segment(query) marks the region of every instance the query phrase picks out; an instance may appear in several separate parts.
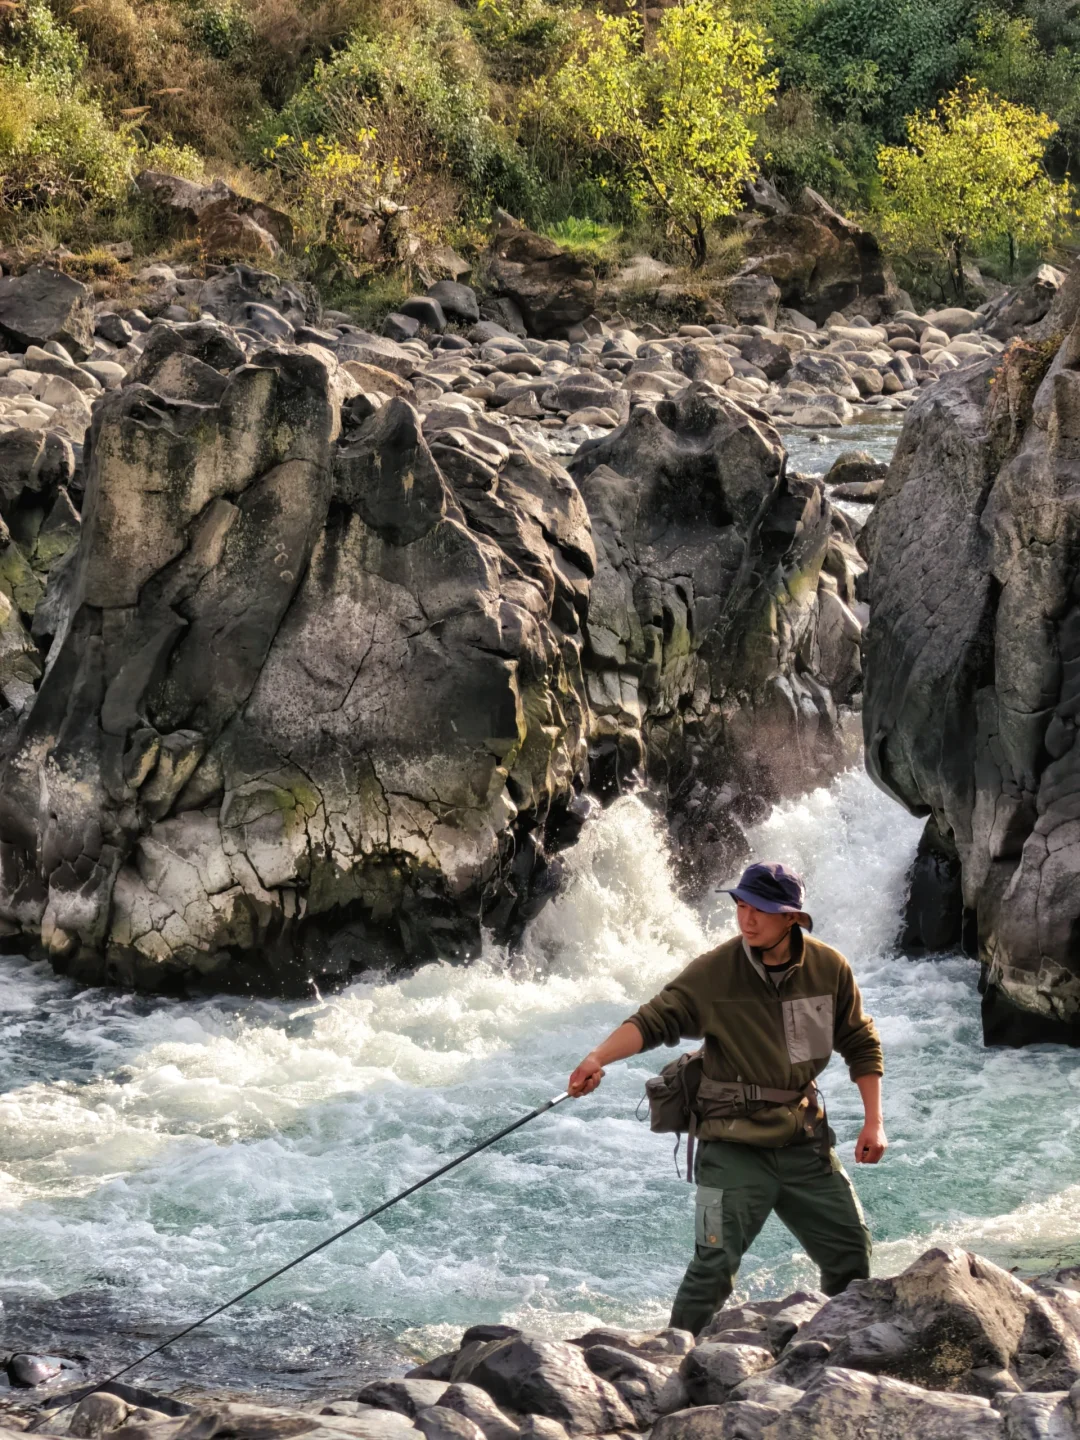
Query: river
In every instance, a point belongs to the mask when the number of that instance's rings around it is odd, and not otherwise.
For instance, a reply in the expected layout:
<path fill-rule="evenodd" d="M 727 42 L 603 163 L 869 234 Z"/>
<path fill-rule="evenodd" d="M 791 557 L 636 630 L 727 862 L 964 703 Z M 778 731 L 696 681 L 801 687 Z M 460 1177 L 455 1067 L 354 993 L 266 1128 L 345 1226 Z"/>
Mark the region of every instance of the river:
<path fill-rule="evenodd" d="M 661 827 L 640 797 L 622 798 L 604 812 L 569 855 L 570 885 L 534 922 L 516 959 L 493 948 L 472 967 L 428 966 L 405 978 L 368 978 L 324 999 L 292 1004 L 228 999 L 158 1000 L 78 987 L 16 957 L 0 964 L 0 1346 L 80 1350 L 95 1367 L 127 1358 L 563 1086 L 569 1069 L 594 1042 L 695 954 L 732 930 L 733 910 L 725 896 L 693 908 L 674 891 Z M 316 1258 L 145 1369 L 144 1383 L 344 1394 L 366 1377 L 446 1347 L 464 1324 L 501 1319 L 562 1335 L 594 1323 L 661 1325 L 692 1243 L 692 1190 L 675 1175 L 670 1143 L 634 1118 L 644 1079 L 670 1056 L 657 1052 L 614 1067 L 597 1095 L 562 1107 Z M 888 1066 L 885 1109 L 892 1146 L 883 1164 L 854 1176 L 876 1237 L 875 1270 L 893 1273 L 934 1241 L 960 1241 L 1003 1263 L 1031 1271 L 1080 1258 L 1080 1054 L 1056 1048 L 988 1052 L 981 1047 L 975 965 L 959 957 L 914 962 L 894 952 L 904 880 L 920 826 L 855 770 L 828 789 L 780 806 L 752 835 L 756 855 L 780 857 L 804 869 L 819 936 L 848 953 L 883 1035 Z M 788 1232 L 770 1220 L 739 1276 L 743 1294 L 779 1293 L 815 1279 Z M 850 1152 L 858 1127 L 857 1092 L 835 1062 L 823 1080 L 842 1152 Z"/>

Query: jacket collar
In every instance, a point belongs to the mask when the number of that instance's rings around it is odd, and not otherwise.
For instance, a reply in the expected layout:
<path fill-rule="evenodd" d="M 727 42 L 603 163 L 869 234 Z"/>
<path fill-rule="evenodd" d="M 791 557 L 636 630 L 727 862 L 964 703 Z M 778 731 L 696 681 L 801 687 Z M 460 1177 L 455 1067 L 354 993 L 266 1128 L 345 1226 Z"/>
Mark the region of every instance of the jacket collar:
<path fill-rule="evenodd" d="M 740 937 L 743 952 L 760 977 L 772 987 L 773 983 L 769 976 L 769 971 L 763 960 L 761 950 L 750 946 L 745 937 Z M 792 954 L 793 964 L 785 973 L 785 975 L 802 964 L 805 956 L 805 937 L 801 928 L 797 926 L 793 930 Z"/>

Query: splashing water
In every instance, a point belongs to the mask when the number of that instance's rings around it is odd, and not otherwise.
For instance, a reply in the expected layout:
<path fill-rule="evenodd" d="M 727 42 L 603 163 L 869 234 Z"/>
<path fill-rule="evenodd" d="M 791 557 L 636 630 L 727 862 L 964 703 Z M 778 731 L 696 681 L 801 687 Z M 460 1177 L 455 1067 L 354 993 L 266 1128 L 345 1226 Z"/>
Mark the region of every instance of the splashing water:
<path fill-rule="evenodd" d="M 734 911 L 725 896 L 691 908 L 674 893 L 660 825 L 640 798 L 622 798 L 589 828 L 570 857 L 571 883 L 533 924 L 516 959 L 493 948 L 472 966 L 431 965 L 404 979 L 367 978 L 323 1002 L 167 1001 L 76 988 L 25 960 L 0 960 L 0 1344 L 79 1348 L 98 1366 L 124 1361 L 559 1089 L 576 1060 L 692 957 L 731 931 Z M 464 1324 L 502 1319 L 565 1335 L 593 1323 L 662 1324 L 692 1244 L 692 1191 L 674 1172 L 670 1142 L 634 1118 L 644 1079 L 670 1056 L 657 1051 L 613 1068 L 597 1095 L 555 1111 L 311 1261 L 140 1372 L 143 1383 L 335 1391 L 451 1344 Z M 886 1042 L 888 1159 L 854 1176 L 877 1240 L 875 1269 L 892 1273 L 934 1241 L 962 1241 L 1003 1263 L 1033 1270 L 1075 1259 L 1080 1246 L 1080 1148 L 1076 1144 L 1080 1054 L 1044 1046 L 1011 1053 L 981 1049 L 975 965 L 963 958 L 912 962 L 893 953 L 904 880 L 921 826 L 852 771 L 828 789 L 778 807 L 751 837 L 758 857 L 783 858 L 804 870 L 818 935 L 848 953 Z M 817 1278 L 789 1233 L 770 1220 L 739 1276 L 744 1294 L 780 1293 Z M 858 1093 L 835 1061 L 823 1079 L 842 1153 L 850 1151 L 859 1125 Z"/>

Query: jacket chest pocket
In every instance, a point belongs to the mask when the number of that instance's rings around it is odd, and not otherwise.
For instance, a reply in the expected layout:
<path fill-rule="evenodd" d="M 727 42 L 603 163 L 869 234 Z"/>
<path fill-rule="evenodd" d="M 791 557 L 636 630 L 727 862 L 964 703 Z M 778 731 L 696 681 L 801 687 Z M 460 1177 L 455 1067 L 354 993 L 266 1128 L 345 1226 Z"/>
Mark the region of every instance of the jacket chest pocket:
<path fill-rule="evenodd" d="M 834 997 L 829 995 L 791 999 L 782 1002 L 785 1036 L 790 1061 L 794 1064 L 830 1058 L 833 1048 L 834 1018 Z"/>

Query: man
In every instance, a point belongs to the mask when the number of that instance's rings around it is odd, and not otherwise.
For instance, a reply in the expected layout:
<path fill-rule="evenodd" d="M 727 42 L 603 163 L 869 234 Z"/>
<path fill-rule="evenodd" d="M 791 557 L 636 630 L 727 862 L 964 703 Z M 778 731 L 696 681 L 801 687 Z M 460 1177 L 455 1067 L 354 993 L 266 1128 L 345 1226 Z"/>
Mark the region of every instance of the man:
<path fill-rule="evenodd" d="M 887 1147 L 881 1112 L 882 1049 L 873 1020 L 864 1013 L 859 990 L 846 958 L 803 932 L 812 930 L 800 878 L 780 863 L 751 864 L 733 890 L 740 934 L 697 959 L 587 1056 L 572 1073 L 567 1087 L 572 1095 L 587 1095 L 599 1085 L 606 1064 L 682 1038 L 704 1038 L 702 1071 L 695 1109 L 698 1138 L 695 1253 L 676 1296 L 670 1324 L 698 1334 L 730 1295 L 741 1259 L 773 1210 L 821 1270 L 821 1286 L 829 1296 L 840 1293 L 852 1279 L 868 1277 L 871 1243 L 858 1200 L 832 1146 L 834 1141 L 813 1083 L 837 1048 L 861 1093 L 865 1118 L 855 1149 L 856 1163 L 877 1164 Z"/>

